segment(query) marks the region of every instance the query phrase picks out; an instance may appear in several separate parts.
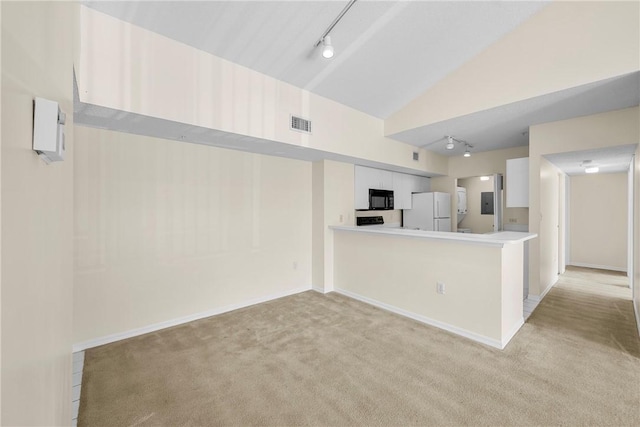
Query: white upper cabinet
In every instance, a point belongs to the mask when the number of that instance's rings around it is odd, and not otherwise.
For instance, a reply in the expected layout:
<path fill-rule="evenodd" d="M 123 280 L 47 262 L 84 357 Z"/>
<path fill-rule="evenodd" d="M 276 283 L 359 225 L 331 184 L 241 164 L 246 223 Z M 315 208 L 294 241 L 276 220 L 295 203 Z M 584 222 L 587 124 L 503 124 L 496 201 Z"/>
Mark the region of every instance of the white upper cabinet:
<path fill-rule="evenodd" d="M 523 207 L 529 207 L 529 157 L 524 158 L 508 159 L 506 163 L 506 208 Z"/>
<path fill-rule="evenodd" d="M 411 179 L 412 176 L 410 175 L 394 172 L 393 180 L 394 184 L 394 209 L 411 209 L 411 188 L 412 184 Z"/>
<path fill-rule="evenodd" d="M 369 209 L 369 168 L 359 166 L 355 165 L 354 177 L 355 209 L 360 210 Z"/>
<path fill-rule="evenodd" d="M 414 177 L 417 178 L 417 186 L 411 191 L 414 192 L 430 192 L 431 190 L 430 182 L 430 178 L 418 176 Z"/>
<path fill-rule="evenodd" d="M 426 192 L 430 191 L 430 182 L 429 178 L 395 172 L 360 166 L 356 165 L 355 170 L 354 182 L 355 186 L 355 209 L 364 210 L 369 208 L 369 189 L 394 190 L 394 209 L 411 209 L 412 200 L 411 194 L 415 192 Z"/>
<path fill-rule="evenodd" d="M 369 168 L 370 178 L 370 188 L 388 190 L 394 190 L 394 173 L 390 171 Z"/>

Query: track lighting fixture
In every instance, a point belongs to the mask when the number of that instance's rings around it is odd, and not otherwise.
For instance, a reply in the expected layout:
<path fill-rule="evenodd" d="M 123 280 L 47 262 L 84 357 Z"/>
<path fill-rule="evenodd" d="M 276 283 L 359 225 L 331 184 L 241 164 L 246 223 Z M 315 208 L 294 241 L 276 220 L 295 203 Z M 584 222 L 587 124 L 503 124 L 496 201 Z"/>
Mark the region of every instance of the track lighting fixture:
<path fill-rule="evenodd" d="M 466 141 L 458 139 L 454 137 L 447 135 L 443 136 L 445 137 L 443 138 L 447 140 L 447 142 L 445 146 L 446 150 L 453 150 L 455 147 L 455 143 L 464 144 L 465 148 L 464 158 L 465 157 L 469 157 L 471 156 L 470 149 L 474 147 Z"/>
<path fill-rule="evenodd" d="M 449 150 L 453 150 L 454 148 L 455 147 L 453 138 L 451 136 L 447 136 L 448 140 L 448 141 L 446 145 L 446 149 Z"/>
<path fill-rule="evenodd" d="M 599 167 L 591 160 L 584 160 L 581 164 L 580 166 L 584 168 L 585 173 L 590 174 L 599 172 Z"/>
<path fill-rule="evenodd" d="M 322 56 L 327 59 L 334 57 L 334 48 L 332 44 L 329 34 L 335 26 L 342 18 L 353 5 L 357 0 L 350 0 L 340 13 L 323 33 L 321 37 L 317 41 L 314 46 L 314 48 L 322 44 Z"/>
<path fill-rule="evenodd" d="M 329 35 L 328 35 L 323 38 L 322 43 L 323 46 L 322 51 L 322 56 L 327 59 L 332 58 L 334 54 L 334 49 L 331 43 L 331 40 Z"/>
<path fill-rule="evenodd" d="M 445 148 L 449 151 L 456 149 L 456 143 L 459 144 L 464 145 L 465 148 L 464 157 L 471 157 L 471 151 L 469 151 L 475 147 L 466 141 L 459 139 L 449 135 L 445 135 L 441 138 L 421 146 L 423 149 L 431 145 L 439 143 L 444 140 L 446 140 Z"/>

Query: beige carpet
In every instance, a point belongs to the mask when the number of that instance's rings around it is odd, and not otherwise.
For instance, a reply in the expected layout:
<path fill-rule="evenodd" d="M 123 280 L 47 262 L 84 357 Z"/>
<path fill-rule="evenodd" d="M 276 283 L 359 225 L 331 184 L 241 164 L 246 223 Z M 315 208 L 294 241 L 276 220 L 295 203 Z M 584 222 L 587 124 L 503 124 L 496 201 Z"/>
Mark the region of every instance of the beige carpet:
<path fill-rule="evenodd" d="M 585 269 L 571 269 L 551 291 L 503 352 L 338 295 L 322 295 L 312 291 L 86 351 L 79 420 L 79 425 L 89 426 L 166 425 L 525 425 L 640 425 L 640 346 L 629 290 L 622 275 L 595 274 Z"/>

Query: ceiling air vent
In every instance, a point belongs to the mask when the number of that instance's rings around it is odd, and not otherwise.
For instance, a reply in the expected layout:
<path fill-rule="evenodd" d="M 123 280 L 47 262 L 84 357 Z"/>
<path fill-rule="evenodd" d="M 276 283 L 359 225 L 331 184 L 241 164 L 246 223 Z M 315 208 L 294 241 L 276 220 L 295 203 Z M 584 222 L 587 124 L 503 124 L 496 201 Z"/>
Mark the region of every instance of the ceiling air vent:
<path fill-rule="evenodd" d="M 413 152 L 413 159 L 414 161 L 418 161 L 419 159 L 419 153 L 417 152 Z"/>
<path fill-rule="evenodd" d="M 295 130 L 311 134 L 311 121 L 298 117 L 292 115 L 291 117 L 290 124 L 290 129 Z"/>

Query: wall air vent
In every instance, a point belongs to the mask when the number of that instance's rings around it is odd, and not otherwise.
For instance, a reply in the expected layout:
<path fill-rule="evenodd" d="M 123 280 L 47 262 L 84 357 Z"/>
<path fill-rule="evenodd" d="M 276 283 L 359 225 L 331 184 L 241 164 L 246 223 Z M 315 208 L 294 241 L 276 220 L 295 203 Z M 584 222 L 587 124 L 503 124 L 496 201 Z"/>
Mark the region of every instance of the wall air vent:
<path fill-rule="evenodd" d="M 290 129 L 299 131 L 311 134 L 311 121 L 298 117 L 292 115 L 290 121 Z"/>
<path fill-rule="evenodd" d="M 419 153 L 417 152 L 413 152 L 413 159 L 414 161 L 418 161 L 419 159 Z"/>

